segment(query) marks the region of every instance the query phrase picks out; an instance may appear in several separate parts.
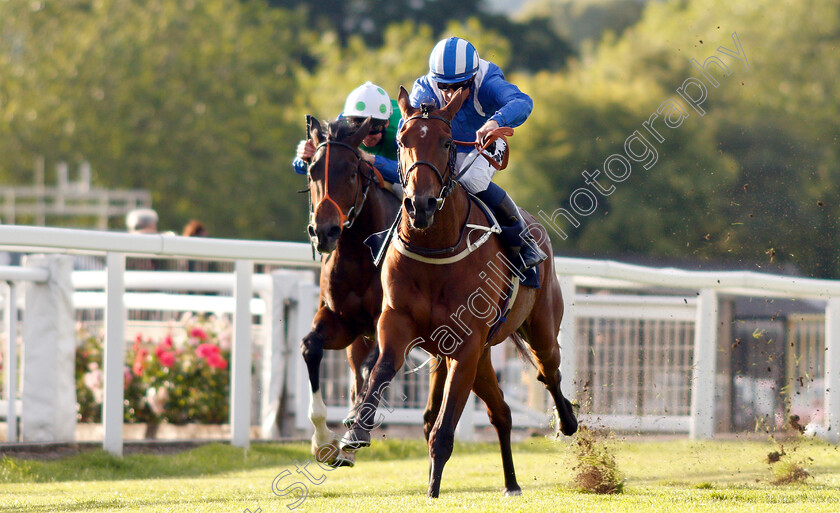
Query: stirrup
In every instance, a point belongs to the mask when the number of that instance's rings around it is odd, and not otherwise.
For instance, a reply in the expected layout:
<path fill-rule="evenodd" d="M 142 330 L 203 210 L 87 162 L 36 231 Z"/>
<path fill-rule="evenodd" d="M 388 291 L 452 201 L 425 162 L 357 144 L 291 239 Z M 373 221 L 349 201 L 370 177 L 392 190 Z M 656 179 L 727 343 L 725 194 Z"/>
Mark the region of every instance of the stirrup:
<path fill-rule="evenodd" d="M 536 242 L 530 234 L 523 235 L 523 244 L 520 249 L 519 256 L 524 269 L 529 269 L 538 265 L 547 259 L 548 255 L 536 244 Z"/>

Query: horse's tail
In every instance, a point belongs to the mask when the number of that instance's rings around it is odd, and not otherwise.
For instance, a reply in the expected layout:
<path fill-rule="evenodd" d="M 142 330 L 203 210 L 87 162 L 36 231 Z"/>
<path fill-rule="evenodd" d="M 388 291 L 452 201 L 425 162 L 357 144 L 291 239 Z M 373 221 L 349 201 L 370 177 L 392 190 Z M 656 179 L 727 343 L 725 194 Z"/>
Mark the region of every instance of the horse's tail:
<path fill-rule="evenodd" d="M 517 353 L 521 360 L 526 363 L 531 365 L 535 370 L 537 367 L 534 357 L 522 335 L 517 330 L 510 335 Z"/>

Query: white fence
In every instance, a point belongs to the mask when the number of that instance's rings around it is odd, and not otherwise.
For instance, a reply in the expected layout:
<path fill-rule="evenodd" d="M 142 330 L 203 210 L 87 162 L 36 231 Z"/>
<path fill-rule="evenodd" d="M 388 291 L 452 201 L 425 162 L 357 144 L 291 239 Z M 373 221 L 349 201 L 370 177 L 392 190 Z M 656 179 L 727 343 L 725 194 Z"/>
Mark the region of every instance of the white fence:
<path fill-rule="evenodd" d="M 840 282 L 738 272 L 693 272 L 674 269 L 656 269 L 604 261 L 555 258 L 565 296 L 569 298 L 560 337 L 565 394 L 581 399 L 590 412 L 582 420 L 623 429 L 686 431 L 694 438 L 713 437 L 719 296 L 789 297 L 816 298 L 827 300 L 825 323 L 825 407 L 828 432 L 836 442 L 840 419 Z M 103 414 L 105 449 L 120 455 L 122 448 L 122 373 L 107 370 L 122 369 L 125 347 L 126 307 L 136 300 L 125 290 L 139 286 L 132 273 L 125 273 L 125 254 L 165 258 L 200 258 L 235 261 L 234 273 L 216 276 L 233 294 L 234 330 L 231 394 L 232 444 L 247 447 L 250 420 L 251 313 L 265 311 L 267 319 L 284 319 L 285 327 L 264 326 L 269 375 L 262 376 L 263 392 L 269 392 L 288 375 L 295 392 L 296 425 L 306 429 L 307 385 L 297 345 L 309 328 L 318 293 L 314 282 L 277 281 L 267 289 L 253 273 L 254 262 L 313 268 L 309 245 L 295 243 L 207 239 L 157 235 L 135 235 L 36 227 L 0 226 L 0 246 L 10 251 L 39 252 L 105 253 L 107 270 L 98 277 L 105 294 L 105 396 Z M 401 397 L 391 402 L 395 409 L 384 417 L 391 422 L 420 423 L 420 403 L 425 394 L 422 379 L 413 382 L 403 381 L 401 390 L 410 400 L 409 408 L 400 408 Z M 502 357 L 497 369 L 508 378 L 506 396 L 513 400 L 524 393 L 509 384 L 520 370 L 515 360 Z M 537 422 L 546 418 L 541 409 L 511 400 L 516 422 Z M 0 276 L 10 284 L 45 278 L 35 270 L 22 270 L 26 277 L 11 270 Z M 346 394 L 341 405 L 341 387 L 336 390 L 327 418 L 339 421 L 346 412 Z M 640 289 L 659 291 L 658 296 L 594 295 L 587 292 L 624 290 L 636 292 Z M 463 421 L 479 426 L 485 417 L 468 410 Z M 324 378 L 344 372 L 342 364 L 328 364 Z M 657 370 L 652 374 L 636 366 L 641 357 Z M 609 346 L 612 356 L 608 359 L 600 348 Z M 189 290 L 195 284 L 183 282 L 177 287 Z M 171 281 L 180 273 L 162 273 Z M 14 399 L 7 404 L 11 416 Z"/>

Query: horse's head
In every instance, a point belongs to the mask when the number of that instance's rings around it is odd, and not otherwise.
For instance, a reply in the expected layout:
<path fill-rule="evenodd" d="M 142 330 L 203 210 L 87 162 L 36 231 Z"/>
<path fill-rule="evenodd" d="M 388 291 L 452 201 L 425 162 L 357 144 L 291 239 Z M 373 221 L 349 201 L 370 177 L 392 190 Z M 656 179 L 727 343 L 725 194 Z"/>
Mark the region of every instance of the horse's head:
<path fill-rule="evenodd" d="M 310 199 L 314 208 L 308 229 L 309 234 L 320 253 L 329 253 L 335 250 L 342 229 L 350 227 L 362 206 L 366 192 L 366 185 L 362 181 L 370 178 L 363 175 L 366 167 L 360 157 L 358 146 L 368 133 L 370 126 L 370 118 L 366 119 L 359 127 L 353 127 L 343 120 L 338 120 L 329 124 L 325 135 L 320 122 L 310 117 L 309 138 L 317 148 L 308 168 Z"/>
<path fill-rule="evenodd" d="M 451 121 L 469 94 L 469 89 L 460 89 L 443 109 L 437 109 L 429 105 L 423 105 L 420 109 L 410 106 L 408 92 L 402 87 L 398 101 L 404 122 L 397 138 L 400 151 L 399 155 L 402 177 L 405 189 L 405 197 L 403 206 L 415 228 L 424 229 L 433 224 L 435 212 L 443 206 L 443 202 L 454 186 L 453 178 L 456 152 L 450 126 Z"/>

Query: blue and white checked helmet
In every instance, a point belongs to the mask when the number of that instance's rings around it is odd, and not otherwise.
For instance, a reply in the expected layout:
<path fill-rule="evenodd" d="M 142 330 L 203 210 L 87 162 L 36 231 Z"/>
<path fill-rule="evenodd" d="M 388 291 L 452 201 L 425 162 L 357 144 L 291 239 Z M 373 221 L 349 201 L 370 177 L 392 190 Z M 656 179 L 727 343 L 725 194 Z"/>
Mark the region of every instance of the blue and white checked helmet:
<path fill-rule="evenodd" d="M 430 72 L 436 81 L 440 83 L 457 83 L 468 79 L 475 75 L 479 67 L 479 56 L 474 46 L 469 42 L 460 38 L 452 37 L 438 42 L 432 51 L 429 58 L 429 66 Z"/>

